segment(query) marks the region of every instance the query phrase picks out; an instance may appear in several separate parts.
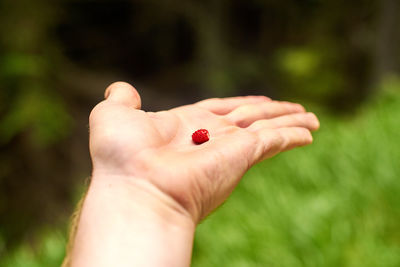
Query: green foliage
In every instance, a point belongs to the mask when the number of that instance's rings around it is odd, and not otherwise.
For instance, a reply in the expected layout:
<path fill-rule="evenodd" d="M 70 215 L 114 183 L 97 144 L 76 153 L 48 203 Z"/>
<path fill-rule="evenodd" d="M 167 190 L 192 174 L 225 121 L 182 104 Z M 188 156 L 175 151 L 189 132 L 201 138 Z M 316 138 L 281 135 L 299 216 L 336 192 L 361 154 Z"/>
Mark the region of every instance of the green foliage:
<path fill-rule="evenodd" d="M 378 266 L 400 266 L 400 183 L 398 179 L 400 175 L 400 144 L 398 140 L 400 109 L 399 81 L 391 78 L 384 85 L 385 96 L 364 106 L 353 119 L 333 118 L 326 115 L 321 115 L 321 130 L 314 135 L 315 140 L 312 146 L 285 153 L 254 167 L 245 177 L 229 201 L 198 228 L 195 244 L 193 266 Z"/>
<path fill-rule="evenodd" d="M 384 83 L 382 96 L 373 99 L 359 110 L 357 116 L 351 119 L 321 115 L 321 130 L 315 134 L 314 145 L 285 153 L 256 166 L 250 170 L 228 202 L 199 226 L 195 240 L 193 266 L 277 266 L 281 267 L 312 266 L 371 266 L 400 266 L 400 183 L 397 179 L 400 175 L 400 144 L 398 140 L 400 108 L 400 81 L 392 77 Z M 64 255 L 65 240 L 57 231 L 44 233 L 33 248 L 26 244 L 1 259 L 0 266 L 58 266 Z"/>
<path fill-rule="evenodd" d="M 340 58 L 335 55 L 339 52 L 334 49 L 329 47 L 320 48 L 322 46 L 318 46 L 314 47 L 289 47 L 281 49 L 280 51 L 276 53 L 276 64 L 278 69 L 285 78 L 286 86 L 292 94 L 301 96 L 303 98 L 313 99 L 320 103 L 332 98 L 335 94 L 339 94 L 345 89 L 344 82 L 344 78 L 337 65 Z"/>
<path fill-rule="evenodd" d="M 57 46 L 49 32 L 56 21 L 56 9 L 52 1 L 43 0 L 37 1 L 33 4 L 26 0 L 18 1 L 7 1 L 1 4 L 3 7 L 0 11 L 0 31 L 4 33 L 0 37 L 0 46 L 5 50 L 0 53 L 0 76 L 2 88 L 0 95 L 1 111 L 0 122 L 0 145 L 7 145 L 12 138 L 21 133 L 31 132 L 31 143 L 35 145 L 45 145 L 52 144 L 67 136 L 71 121 L 63 102 L 59 95 L 59 90 L 55 90 L 58 79 L 58 68 L 60 64 Z"/>
<path fill-rule="evenodd" d="M 312 50 L 301 49 L 297 48 L 298 49 L 292 48 L 294 49 L 288 49 L 281 54 L 281 65 L 282 69 L 292 76 L 297 77 L 309 77 L 313 75 L 321 63 L 321 56 L 316 53 L 316 51 Z"/>
<path fill-rule="evenodd" d="M 29 76 L 33 77 L 40 76 L 44 74 L 43 72 L 46 68 L 43 58 L 35 55 L 23 54 L 14 53 L 10 53 L 3 56 L 0 67 L 0 71 L 1 75 L 8 77 L 21 77 L 25 76 L 29 77 Z"/>
<path fill-rule="evenodd" d="M 312 266 L 334 267 L 339 266 L 395 267 L 400 265 L 400 183 L 397 179 L 400 175 L 400 144 L 398 140 L 400 109 L 400 81 L 395 78 L 390 78 L 383 84 L 383 96 L 373 99 L 359 110 L 357 116 L 351 119 L 333 117 L 321 114 L 321 130 L 315 134 L 314 145 L 285 153 L 258 165 L 249 171 L 228 202 L 199 226 L 195 241 L 193 260 L 193 266 L 277 266 L 281 267 Z M 33 247 L 26 244 L 1 259 L 0 266 L 58 266 L 64 255 L 65 238 L 56 231 L 43 233 Z"/>
<path fill-rule="evenodd" d="M 38 236 L 39 242 L 34 246 L 27 244 L 21 245 L 18 249 L 4 257 L 0 261 L 0 267 L 27 267 L 60 266 L 63 258 L 65 254 L 65 249 L 66 239 L 60 232 L 52 230 L 52 231 L 49 230 L 44 232 Z"/>
<path fill-rule="evenodd" d="M 4 118 L 0 119 L 0 143 L 6 143 L 14 136 L 25 129 L 30 128 L 32 132 L 33 143 L 41 145 L 45 145 L 53 143 L 63 137 L 67 136 L 72 122 L 70 117 L 67 113 L 61 100 L 56 97 L 44 93 L 39 89 L 30 87 L 29 89 L 21 93 L 15 104 L 11 108 Z"/>
<path fill-rule="evenodd" d="M 105 1 L 89 4 L 85 1 L 39 0 L 6 0 L 0 2 L 0 112 L 0 189 L 0 217 L 3 221 L 0 237 L 0 266 L 53 266 L 61 260 L 61 243 L 49 235 L 40 236 L 38 242 L 23 245 L 14 253 L 3 255 L 3 250 L 11 240 L 17 243 L 25 236 L 31 236 L 35 225 L 54 212 L 45 210 L 56 203 L 65 206 L 67 195 L 52 192 L 64 192 L 58 188 L 73 188 L 72 177 L 79 177 L 86 162 L 74 159 L 87 154 L 87 148 L 70 138 L 80 139 L 80 135 L 71 127 L 72 119 L 69 114 L 80 117 L 101 93 L 102 73 L 112 73 L 111 77 L 131 77 L 140 82 L 148 80 L 141 88 L 159 88 L 160 98 L 209 97 L 259 93 L 282 99 L 296 98 L 302 102 L 317 103 L 340 110 L 356 107 L 370 94 L 371 77 L 378 80 L 399 65 L 398 54 L 399 41 L 394 38 L 398 26 L 396 1 L 361 0 L 357 1 L 202 1 Z M 394 177 L 399 176 L 398 153 L 399 79 L 392 78 L 385 81 L 380 98 L 364 106 L 353 120 L 322 116 L 322 127 L 313 146 L 286 153 L 254 168 L 245 178 L 229 202 L 199 228 L 194 257 L 194 266 L 347 266 L 399 266 L 399 186 Z M 29 228 L 16 222 L 29 222 Z M 46 250 L 44 243 L 55 250 Z M 185 88 L 195 88 L 192 93 Z"/>

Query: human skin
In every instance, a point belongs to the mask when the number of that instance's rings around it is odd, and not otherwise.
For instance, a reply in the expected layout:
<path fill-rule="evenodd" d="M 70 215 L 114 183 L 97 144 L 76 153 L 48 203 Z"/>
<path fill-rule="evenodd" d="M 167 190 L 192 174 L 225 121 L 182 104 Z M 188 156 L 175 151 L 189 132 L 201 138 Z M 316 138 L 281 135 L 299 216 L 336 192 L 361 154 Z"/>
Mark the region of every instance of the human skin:
<path fill-rule="evenodd" d="M 141 102 L 138 92 L 128 83 L 118 82 L 109 86 L 105 93 L 106 99 L 97 105 L 90 114 L 90 150 L 93 166 L 92 178 L 77 224 L 77 229 L 67 258 L 68 266 L 80 266 L 190 266 L 192 246 L 196 225 L 219 205 L 225 201 L 248 169 L 255 164 L 283 151 L 312 143 L 312 136 L 310 132 L 319 128 L 319 122 L 314 114 L 306 112 L 302 105 L 286 102 L 274 101 L 264 96 L 249 96 L 207 100 L 161 112 L 145 112 L 140 110 Z M 202 127 L 210 132 L 210 140 L 200 145 L 193 144 L 191 134 Z"/>

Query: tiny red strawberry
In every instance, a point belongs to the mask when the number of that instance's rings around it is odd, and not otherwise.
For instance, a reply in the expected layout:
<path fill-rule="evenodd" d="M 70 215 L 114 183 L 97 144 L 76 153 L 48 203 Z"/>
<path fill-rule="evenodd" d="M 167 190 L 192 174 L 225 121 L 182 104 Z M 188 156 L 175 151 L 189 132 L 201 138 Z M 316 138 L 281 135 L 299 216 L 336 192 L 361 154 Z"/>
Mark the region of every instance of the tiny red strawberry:
<path fill-rule="evenodd" d="M 201 144 L 208 141 L 210 136 L 208 131 L 205 129 L 200 129 L 196 131 L 192 134 L 192 140 L 197 144 Z"/>

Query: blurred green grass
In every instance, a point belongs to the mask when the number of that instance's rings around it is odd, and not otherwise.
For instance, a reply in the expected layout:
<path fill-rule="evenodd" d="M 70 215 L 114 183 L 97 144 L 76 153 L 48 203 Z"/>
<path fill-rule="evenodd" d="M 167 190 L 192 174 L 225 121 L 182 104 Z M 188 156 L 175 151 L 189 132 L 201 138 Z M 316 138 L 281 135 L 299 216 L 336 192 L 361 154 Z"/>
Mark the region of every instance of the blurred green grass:
<path fill-rule="evenodd" d="M 36 239 L 22 245 L 19 248 L 12 252 L 4 255 L 0 258 L 0 267 L 37 267 L 60 266 L 65 255 L 66 233 L 59 229 L 46 229 L 37 234 Z"/>
<path fill-rule="evenodd" d="M 194 247 L 193 266 L 277 266 L 281 267 L 314 266 L 383 266 L 388 267 L 400 266 L 400 143 L 399 139 L 400 125 L 400 82 L 393 80 L 384 85 L 379 97 L 375 97 L 358 110 L 356 115 L 346 118 L 320 114 L 321 128 L 314 136 L 314 145 L 284 153 L 256 166 L 249 171 L 228 201 L 198 227 Z M 27 244 L 0 259 L 0 266 L 56 266 L 60 264 L 64 254 L 65 234 L 60 234 L 61 230 L 56 229 L 39 236 L 40 242 L 35 247 Z"/>
<path fill-rule="evenodd" d="M 314 134 L 314 145 L 284 153 L 256 166 L 248 172 L 228 202 L 199 226 L 195 241 L 193 260 L 193 266 L 277 266 L 281 267 L 314 266 L 400 266 L 400 123 L 400 99 L 398 82 L 392 81 L 386 83 L 383 95 L 371 101 L 361 108 L 356 116 L 349 118 L 337 118 L 322 114 L 320 131 Z"/>

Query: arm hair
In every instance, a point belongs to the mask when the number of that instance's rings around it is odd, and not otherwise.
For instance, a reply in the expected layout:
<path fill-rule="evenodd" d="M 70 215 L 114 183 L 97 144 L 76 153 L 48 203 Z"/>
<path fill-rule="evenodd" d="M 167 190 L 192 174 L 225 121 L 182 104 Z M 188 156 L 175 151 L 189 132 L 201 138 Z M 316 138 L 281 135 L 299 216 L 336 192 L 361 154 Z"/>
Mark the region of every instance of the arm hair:
<path fill-rule="evenodd" d="M 70 267 L 71 265 L 71 254 L 75 239 L 75 238 L 77 231 L 78 225 L 80 218 L 82 210 L 83 204 L 87 194 L 87 190 L 84 195 L 79 201 L 71 217 L 70 222 L 69 231 L 68 242 L 66 246 L 66 255 L 61 266 L 62 267 Z"/>

